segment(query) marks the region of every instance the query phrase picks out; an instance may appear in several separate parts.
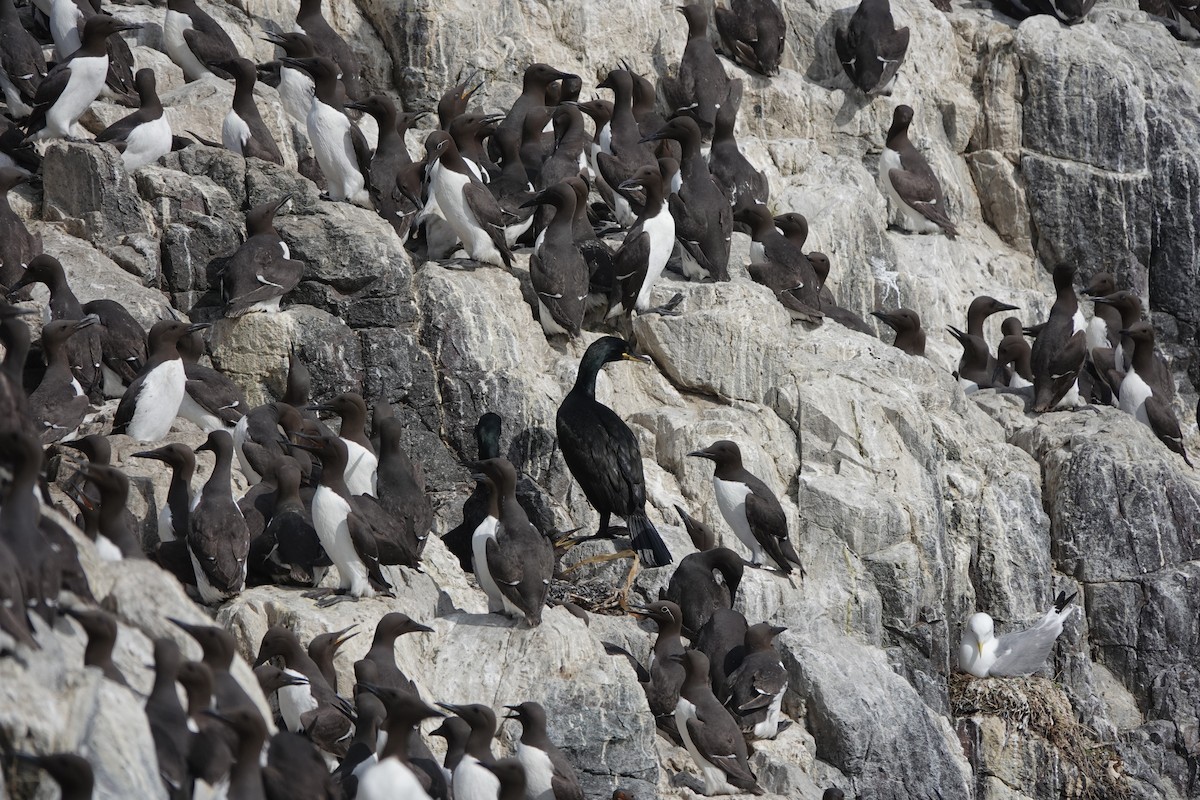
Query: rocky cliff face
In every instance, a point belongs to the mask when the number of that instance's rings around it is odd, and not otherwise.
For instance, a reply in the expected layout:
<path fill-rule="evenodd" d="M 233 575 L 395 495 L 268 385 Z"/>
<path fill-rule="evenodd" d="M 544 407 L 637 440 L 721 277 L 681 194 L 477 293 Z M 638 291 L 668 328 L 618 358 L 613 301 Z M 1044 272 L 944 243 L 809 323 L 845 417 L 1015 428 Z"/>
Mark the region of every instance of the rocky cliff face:
<path fill-rule="evenodd" d="M 970 298 L 985 293 L 1018 305 L 1027 324 L 1044 318 L 1054 293 L 1044 265 L 1066 259 L 1086 276 L 1106 269 L 1147 301 L 1179 382 L 1178 411 L 1190 449 L 1200 450 L 1194 413 L 1200 293 L 1200 55 L 1143 14 L 1106 1 L 1072 29 L 1040 16 L 1018 26 L 984 6 L 941 13 L 925 0 L 895 0 L 892 12 L 913 38 L 892 97 L 865 102 L 839 69 L 831 38 L 853 8 L 824 0 L 786 0 L 789 35 L 782 73 L 769 81 L 725 63 L 747 86 L 737 133 L 745 153 L 770 177 L 774 211 L 800 210 L 811 221 L 811 246 L 830 255 L 838 301 L 863 315 L 879 305 L 916 308 L 930 333 L 929 359 L 909 357 L 883 342 L 828 322 L 814 330 L 794 325 L 767 290 L 745 279 L 746 238 L 735 233 L 732 283 L 698 284 L 667 278 L 657 295 L 684 294 L 679 317 L 638 317 L 632 332 L 655 366 L 610 366 L 597 391 L 637 432 L 645 462 L 650 511 L 677 560 L 692 549 L 672 507 L 681 504 L 737 548 L 714 503 L 707 464 L 684 455 L 721 437 L 738 441 L 749 467 L 781 496 L 807 577 L 748 570 L 737 606 L 749 617 L 789 627 L 779 642 L 791 680 L 785 710 L 796 722 L 775 741 L 759 743 L 752 763 L 772 796 L 811 798 L 833 784 L 866 798 L 1196 797 L 1200 792 L 1200 478 L 1130 417 L 1110 408 L 1032 416 L 1021 393 L 987 391 L 965 398 L 950 374 L 959 352 L 943 326 L 961 324 Z M 173 309 L 194 319 L 216 319 L 215 263 L 242 239 L 242 209 L 291 192 L 293 201 L 276 225 L 306 271 L 284 314 L 218 321 L 208 341 L 213 364 L 242 384 L 251 403 L 279 396 L 293 346 L 325 398 L 350 388 L 397 405 L 410 453 L 423 461 L 441 533 L 457 524 L 470 481 L 459 462 L 474 455 L 473 424 L 487 410 L 505 417 L 502 451 L 517 465 L 543 530 L 593 529 L 598 523 L 556 449 L 553 418 L 588 341 L 551 346 L 530 313 L 526 256 L 512 273 L 454 263 L 414 265 L 389 225 L 368 211 L 326 201 L 295 171 L 195 146 L 127 176 L 113 150 L 86 143 L 54 143 L 46 153 L 44 186 L 16 204 L 64 264 L 80 299 L 119 298 L 145 325 Z M 699 784 L 686 754 L 659 739 L 628 665 L 603 655 L 602 639 L 646 655 L 652 626 L 594 613 L 589 625 L 557 608 L 532 632 L 486 612 L 485 598 L 438 542 L 430 541 L 423 573 L 393 570 L 398 597 L 320 610 L 291 589 L 253 588 L 215 612 L 250 658 L 268 625 L 286 623 L 303 639 L 354 623 L 368 631 L 386 610 L 399 609 L 436 630 L 400 640 L 397 659 L 430 699 L 498 705 L 536 699 L 549 709 L 551 734 L 581 771 L 591 798 L 621 787 L 641 798 L 686 796 Z M 686 36 L 675 10 L 637 0 L 470 3 L 330 3 L 332 20 L 365 55 L 372 82 L 397 89 L 407 107 L 428 108 L 459 68 L 481 70 L 487 110 L 512 101 L 525 64 L 539 59 L 584 76 L 586 92 L 617 62 L 670 80 Z M 97 764 L 100 797 L 157 797 L 161 791 L 137 692 L 149 689 L 150 636 L 177 635 L 163 617 L 204 620 L 171 579 L 148 565 L 101 564 L 83 544 L 94 592 L 122 621 L 117 653 L 134 693 L 81 670 L 82 635 L 65 621 L 43 653 L 0 661 L 0 731 L 25 749 L 81 749 Z M 961 624 L 973 610 L 990 611 L 1003 631 L 1039 618 L 1058 590 L 1079 591 L 1079 605 L 1040 680 L 967 682 L 954 677 Z M 914 106 L 913 138 L 942 179 L 959 239 L 893 232 L 874 173 L 893 107 Z M 188 84 L 158 53 L 161 9 L 117 6 L 118 14 L 149 22 L 134 55 L 155 66 L 174 129 L 214 138 L 232 89 L 216 80 Z M 291 24 L 291 5 L 206 6 L 262 61 L 272 55 L 258 33 Z M 260 85 L 258 99 L 292 166 L 307 146 L 280 111 L 274 89 Z M 142 476 L 152 503 L 163 503 L 167 477 L 128 457 L 133 444 L 116 436 L 119 463 Z M 579 569 L 578 581 L 615 589 L 626 573 L 621 564 Z M 355 638 L 337 659 L 343 692 L 370 637 Z M 669 577 L 663 569 L 636 575 L 634 596 L 653 599 Z M 23 783 L 8 785 L 15 798 L 53 796 Z M 176 437 L 197 445 L 203 436 L 180 420 Z M 93 127 L 123 113 L 98 103 Z"/>

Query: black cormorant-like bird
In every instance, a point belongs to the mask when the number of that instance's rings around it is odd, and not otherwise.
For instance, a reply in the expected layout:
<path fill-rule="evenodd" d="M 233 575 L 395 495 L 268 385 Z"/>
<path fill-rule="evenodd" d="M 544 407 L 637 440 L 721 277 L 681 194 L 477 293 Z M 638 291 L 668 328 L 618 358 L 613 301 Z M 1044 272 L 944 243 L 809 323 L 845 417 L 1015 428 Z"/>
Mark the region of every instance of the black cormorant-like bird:
<path fill-rule="evenodd" d="M 595 400 L 595 384 L 598 373 L 606 363 L 623 359 L 648 363 L 650 358 L 636 353 L 628 343 L 618 337 L 606 336 L 592 343 L 581 360 L 576 382 L 559 408 L 557 416 L 557 432 L 560 446 L 569 469 L 592 505 L 601 515 L 597 538 L 609 537 L 609 519 L 614 513 L 626 520 L 634 549 L 645 567 L 658 567 L 671 563 L 673 558 L 645 513 L 645 487 L 639 446 L 633 433 L 613 410 Z"/>

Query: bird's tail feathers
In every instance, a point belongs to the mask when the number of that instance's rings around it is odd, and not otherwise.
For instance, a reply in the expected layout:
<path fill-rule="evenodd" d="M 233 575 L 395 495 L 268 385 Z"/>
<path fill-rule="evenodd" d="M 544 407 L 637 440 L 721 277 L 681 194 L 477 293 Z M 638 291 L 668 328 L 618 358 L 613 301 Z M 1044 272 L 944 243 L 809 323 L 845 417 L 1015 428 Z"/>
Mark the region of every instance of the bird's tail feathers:
<path fill-rule="evenodd" d="M 1054 605 L 1054 609 L 1056 613 L 1061 614 L 1067 607 L 1077 596 L 1077 592 L 1072 593 L 1070 596 L 1067 596 L 1065 591 L 1060 591 L 1055 600 Z"/>
<path fill-rule="evenodd" d="M 673 558 L 654 525 L 643 512 L 627 517 L 627 523 L 631 536 L 632 547 L 638 554 L 643 566 L 649 568 L 660 567 L 672 563 Z"/>

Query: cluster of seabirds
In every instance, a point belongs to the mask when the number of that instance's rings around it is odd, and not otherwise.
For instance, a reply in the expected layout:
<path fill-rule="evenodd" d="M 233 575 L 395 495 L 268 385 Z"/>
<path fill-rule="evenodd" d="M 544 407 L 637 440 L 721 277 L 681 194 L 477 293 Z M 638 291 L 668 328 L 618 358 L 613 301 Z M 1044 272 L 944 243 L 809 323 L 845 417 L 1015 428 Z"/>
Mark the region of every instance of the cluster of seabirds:
<path fill-rule="evenodd" d="M 0 84 L 6 101 L 0 138 L 0 458 L 9 472 L 0 507 L 0 627 L 9 653 L 38 646 L 38 635 L 65 614 L 88 633 L 86 663 L 125 684 L 112 660 L 116 620 L 97 606 L 70 534 L 41 509 L 49 502 L 46 467 L 56 455 L 60 484 L 77 508 L 79 526 L 107 560 L 150 558 L 214 606 L 259 583 L 303 587 L 320 604 L 393 594 L 382 566 L 418 567 L 434 515 L 418 468 L 399 444 L 404 430 L 385 402 L 369 408 L 359 393 L 343 393 L 320 405 L 311 401 L 310 375 L 293 353 L 284 397 L 250 409 L 233 381 L 202 363 L 204 324 L 158 321 L 147 334 L 118 301 L 79 303 L 58 260 L 43 251 L 8 203 L 7 192 L 33 179 L 40 163 L 36 142 L 73 136 L 79 119 L 102 93 L 138 109 L 95 137 L 118 148 L 128 171 L 197 142 L 172 134 L 150 68 L 132 74 L 132 55 L 118 33 L 136 28 L 77 0 L 38 0 L 20 15 L 12 0 L 0 0 Z M 244 59 L 223 29 L 194 0 L 169 0 L 162 31 L 167 52 L 190 81 L 215 76 L 237 85 L 218 144 L 245 156 L 283 162 L 255 105 L 253 87 L 260 74 L 276 84 L 285 111 L 306 127 L 313 156 L 308 168 L 329 198 L 376 209 L 422 258 L 449 258 L 460 250 L 474 261 L 509 269 L 513 248 L 531 246 L 530 276 L 547 337 L 579 337 L 584 329 L 627 330 L 631 314 L 679 314 L 679 298 L 651 306 L 652 289 L 669 264 L 692 280 L 729 281 L 730 233 L 742 229 L 752 237 L 750 276 L 770 289 L 796 320 L 810 326 L 827 320 L 874 335 L 826 286 L 830 262 L 824 254 L 804 251 L 808 225 L 802 214 L 771 214 L 767 179 L 740 153 L 734 134 L 743 84 L 728 78 L 700 4 L 681 7 L 688 38 L 676 80 L 659 87 L 629 69 L 612 69 L 598 87 L 613 99 L 581 100 L 582 79 L 541 63 L 526 68 L 522 93 L 505 113 L 473 111 L 474 76 L 458 81 L 437 102 L 438 127 L 425 138 L 425 156 L 413 160 L 404 133 L 424 114 L 400 111 L 385 94 L 368 94 L 354 52 L 322 17 L 319 0 L 303 0 L 292 33 L 269 33 L 284 55 L 269 66 Z M 162 779 L 170 797 L 460 799 L 583 798 L 573 767 L 549 740 L 545 710 L 535 702 L 507 706 L 523 730 L 514 758 L 496 759 L 491 746 L 498 724 L 488 706 L 436 704 L 450 714 L 433 733 L 448 742 L 444 762 L 437 762 L 420 733 L 420 723 L 444 716 L 395 665 L 396 637 L 432 630 L 398 611 L 379 619 L 369 654 L 355 664 L 351 697 L 342 696 L 334 653 L 357 631 L 329 631 L 304 646 L 287 627 L 275 626 L 264 636 L 255 660 L 263 692 L 276 695 L 282 732 L 269 737 L 267 722 L 230 673 L 234 639 L 219 627 L 176 623 L 196 639 L 204 659 L 189 663 L 169 638 L 155 641 L 155 681 L 146 708 Z M 679 510 L 698 552 L 683 557 L 659 601 L 633 609 L 658 625 L 647 666 L 614 644 L 609 653 L 629 660 L 662 734 L 685 746 L 710 793 L 763 793 L 750 767 L 748 740 L 771 738 L 785 725 L 781 709 L 788 675 L 772 642 L 784 630 L 732 610 L 745 566 L 804 574 L 774 491 L 744 468 L 737 443 L 721 440 L 688 454 L 713 463 L 713 489 L 724 521 L 752 556 L 719 546 L 711 529 Z M 1056 295 L 1048 320 L 1034 326 L 1010 316 L 994 353 L 984 337 L 984 320 L 1015 306 L 979 296 L 968 308 L 966 329 L 949 328 L 964 350 L 956 375 L 965 390 L 1032 387 L 1033 411 L 1113 403 L 1148 425 L 1167 446 L 1187 459 L 1171 404 L 1174 386 L 1138 297 L 1097 274 L 1083 292 L 1095 302 L 1090 321 L 1081 312 L 1073 268 L 1054 268 Z M 517 468 L 500 455 L 501 418 L 489 413 L 478 422 L 476 459 L 470 464 L 478 490 L 465 502 L 462 523 L 442 538 L 487 595 L 489 608 L 537 626 L 557 572 L 559 555 L 578 540 L 556 541 L 531 523 L 516 494 Z M 673 561 L 647 513 L 641 454 L 634 433 L 595 396 L 596 375 L 607 363 L 649 361 L 625 337 L 606 335 L 591 343 L 556 424 L 563 459 L 601 519 L 596 538 L 628 533 L 637 561 L 659 569 Z M 216 462 L 200 492 L 193 491 L 196 452 L 180 443 L 151 447 L 134 455 L 162 462 L 172 471 L 155 543 L 144 548 L 128 508 L 129 478 L 111 463 L 111 446 L 105 435 L 75 435 L 94 404 L 120 397 L 111 431 L 151 445 L 162 442 L 178 415 L 200 426 Z M 287 196 L 248 210 L 246 241 L 227 259 L 220 279 L 225 316 L 276 312 L 305 269 L 273 227 Z M 957 236 L 938 178 L 908 137 L 913 109 L 897 107 L 880 162 L 879 183 L 903 231 Z M 895 27 L 887 0 L 864 0 L 836 38 L 837 53 L 854 85 L 869 97 L 889 94 L 908 47 L 908 29 Z M 1064 592 L 1034 628 L 996 638 L 988 614 L 978 613 L 965 628 L 960 668 L 979 677 L 1027 674 L 1041 668 L 1072 609 Z M 778 71 L 785 40 L 784 17 L 772 0 L 735 0 L 713 16 L 722 52 L 745 69 L 770 77 Z M 16 756 L 46 770 L 72 799 L 91 797 L 93 773 L 85 758 L 68 753 Z M 923 356 L 926 334 L 911 308 L 873 311 L 910 356 Z M 29 285 L 43 283 L 50 291 L 39 357 L 31 357 Z M 1047 13 L 1075 23 L 1091 8 L 1040 0 L 1011 14 Z M 231 477 L 235 459 L 252 488 L 234 498 Z M 375 120 L 372 149 L 356 121 L 363 113 Z M 336 568 L 337 588 L 317 588 L 329 568 Z M 336 432 L 317 415 L 339 418 Z"/>

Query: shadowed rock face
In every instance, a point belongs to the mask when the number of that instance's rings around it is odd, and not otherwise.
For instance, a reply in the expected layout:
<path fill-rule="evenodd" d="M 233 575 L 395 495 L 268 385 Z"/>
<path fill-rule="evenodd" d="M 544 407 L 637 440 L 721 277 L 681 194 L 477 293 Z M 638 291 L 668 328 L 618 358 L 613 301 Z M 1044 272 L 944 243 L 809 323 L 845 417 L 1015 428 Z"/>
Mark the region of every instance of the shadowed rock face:
<path fill-rule="evenodd" d="M 770 291 L 747 280 L 748 237 L 734 234 L 729 284 L 691 284 L 667 274 L 652 303 L 682 292 L 681 315 L 636 317 L 632 335 L 655 365 L 611 364 L 599 377 L 596 396 L 626 420 L 640 440 L 651 517 L 678 561 L 692 547 L 672 508 L 677 504 L 712 527 L 721 545 L 744 552 L 715 505 L 710 468 L 685 454 L 719 438 L 738 441 L 747 467 L 778 495 L 808 576 L 791 584 L 771 571 L 746 570 L 737 610 L 790 629 L 777 640 L 790 680 L 784 710 L 795 722 L 774 741 L 759 742 L 751 764 L 771 797 L 815 797 L 832 784 L 871 798 L 1062 796 L 1082 773 L 1056 741 L 999 715 L 954 717 L 951 680 L 962 623 L 976 609 L 991 613 L 1001 634 L 1039 618 L 1060 588 L 1081 596 L 1044 671 L 1119 768 L 1110 796 L 1192 797 L 1198 734 L 1200 479 L 1140 425 L 1114 409 L 1028 416 L 1023 395 L 986 391 L 965 399 L 950 374 L 959 352 L 944 326 L 961 326 L 969 300 L 984 293 L 1018 306 L 1026 325 L 1045 319 L 1054 291 L 1044 264 L 1076 263 L 1082 280 L 1103 269 L 1146 300 L 1175 373 L 1196 365 L 1200 213 L 1200 57 L 1142 14 L 1103 5 L 1069 30 L 1042 16 L 1013 27 L 984 8 L 941 13 L 925 0 L 895 0 L 892 14 L 913 38 L 893 96 L 868 102 L 852 89 L 834 55 L 833 34 L 851 10 L 824 0 L 791 5 L 782 74 L 768 82 L 747 76 L 737 135 L 746 157 L 770 179 L 775 212 L 801 211 L 811 224 L 807 247 L 829 253 L 837 302 L 864 317 L 877 306 L 916 308 L 929 332 L 928 359 L 910 358 L 884 343 L 829 322 L 814 330 L 793 324 Z M 251 404 L 281 397 L 293 347 L 312 373 L 314 402 L 348 391 L 391 402 L 405 426 L 405 451 L 423 466 L 440 534 L 456 526 L 473 486 L 460 462 L 475 457 L 474 424 L 489 410 L 505 418 L 500 452 L 518 466 L 520 500 L 542 531 L 594 530 L 598 521 L 556 449 L 554 416 L 591 338 L 550 346 L 531 314 L 527 252 L 517 252 L 514 272 L 412 261 L 390 225 L 365 209 L 320 200 L 317 186 L 290 169 L 308 154 L 306 133 L 286 119 L 274 89 L 260 83 L 256 100 L 289 165 L 281 167 L 194 146 L 126 176 L 113 150 L 63 141 L 47 149 L 44 186 L 13 191 L 12 205 L 64 265 L 79 300 L 113 297 L 147 326 L 170 311 L 218 324 L 208 333 L 211 362 L 241 386 Z M 424 553 L 425 573 L 388 568 L 398 597 L 320 609 L 293 590 L 259 586 L 216 612 L 248 657 L 270 624 L 289 625 L 302 639 L 357 623 L 364 632 L 396 607 L 435 630 L 398 639 L 395 658 L 428 700 L 501 705 L 535 699 L 546 707 L 551 736 L 578 768 L 587 795 L 686 796 L 693 772 L 685 753 L 656 736 L 641 690 L 625 661 L 604 656 L 601 641 L 614 641 L 645 661 L 654 634 L 630 618 L 592 614 L 590 625 L 554 608 L 535 632 L 486 614 L 486 597 L 434 535 Z M 467 62 L 487 81 L 475 102 L 490 112 L 517 97 L 524 64 L 539 60 L 584 77 L 585 90 L 622 59 L 647 76 L 672 78 L 686 38 L 673 9 L 633 0 L 517 6 L 449 2 L 337 4 L 329 19 L 362 55 L 370 85 L 399 92 L 406 108 L 428 107 Z M 24 750 L 84 749 L 96 766 L 99 796 L 158 797 L 160 793 L 149 733 L 135 696 L 82 669 L 83 638 L 56 629 L 27 662 L 0 657 L 0 727 Z M 149 689 L 152 636 L 173 636 L 193 659 L 200 653 L 164 616 L 205 622 L 172 579 L 150 564 L 104 564 L 84 542 L 80 551 L 94 591 L 120 620 L 115 660 L 138 692 Z M 220 320 L 219 266 L 245 237 L 245 208 L 292 194 L 274 223 L 305 274 L 279 315 Z M 961 234 L 957 241 L 894 232 L 874 174 L 895 104 L 915 108 L 911 137 L 938 176 Z M 215 139 L 232 90 L 219 80 L 183 84 L 176 67 L 155 59 L 155 29 L 143 29 L 135 54 L 154 63 L 173 128 Z M 167 494 L 167 472 L 130 455 L 143 447 L 114 436 L 114 463 L 138 477 L 131 509 L 148 531 Z M 200 1 L 259 62 L 273 58 L 259 19 Z M 581 566 L 574 577 L 606 592 L 625 580 L 627 561 Z M 1182 378 L 1176 408 L 1189 449 L 1198 449 L 1194 387 Z M 343 688 L 371 638 L 362 634 L 340 650 L 336 663 Z M 633 600 L 656 599 L 669 571 L 639 572 Z M 580 544 L 564 562 L 621 549 L 621 541 Z M 86 123 L 97 131 L 126 111 L 102 101 Z M 295 10 L 274 2 L 254 12 L 287 28 Z M 195 447 L 204 435 L 180 420 L 170 438 Z M 239 658 L 234 671 L 256 699 L 258 687 Z M 498 749 L 510 748 L 519 729 L 504 725 Z M 984 326 L 992 347 L 999 341 L 999 315 Z M 107 405 L 93 427 L 106 431 L 115 407 Z M 12 785 L 9 796 L 32 797 L 30 786 Z M 212 465 L 202 454 L 197 485 Z"/>

